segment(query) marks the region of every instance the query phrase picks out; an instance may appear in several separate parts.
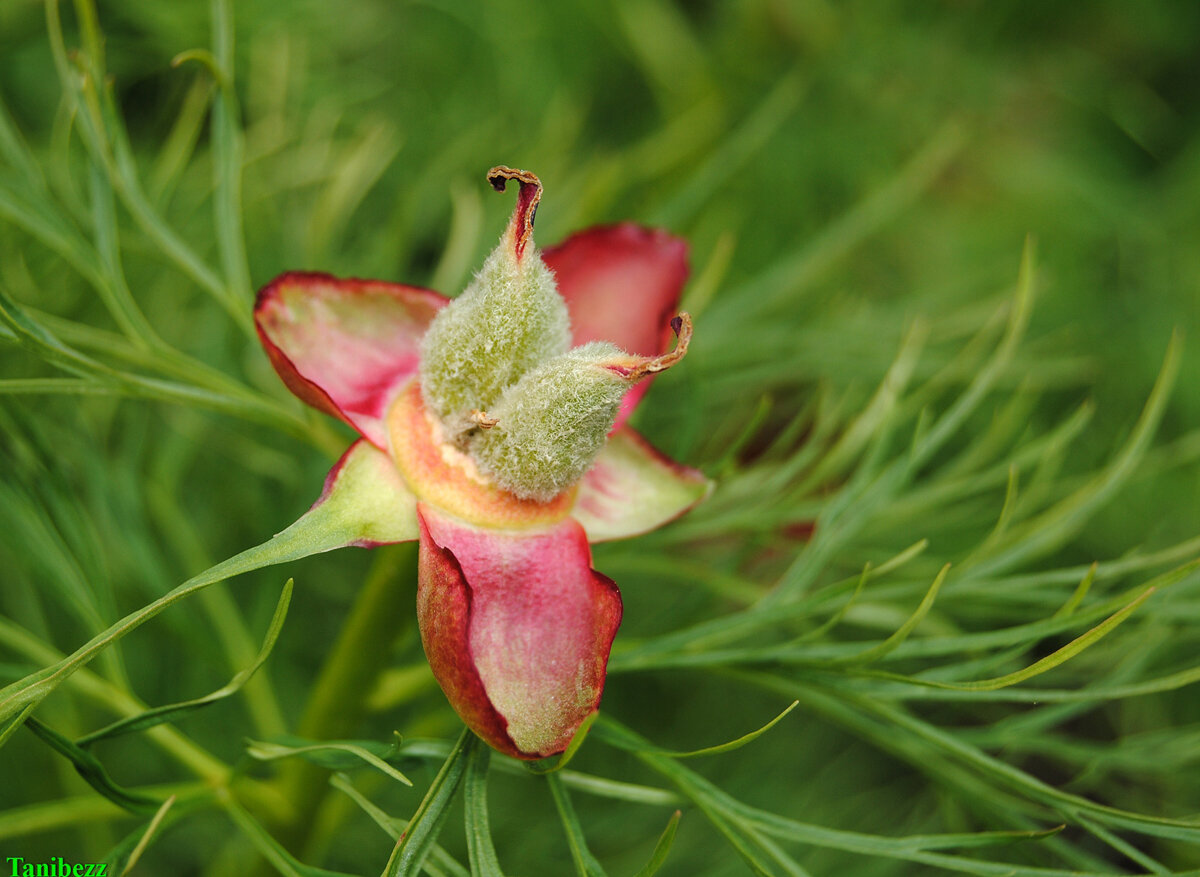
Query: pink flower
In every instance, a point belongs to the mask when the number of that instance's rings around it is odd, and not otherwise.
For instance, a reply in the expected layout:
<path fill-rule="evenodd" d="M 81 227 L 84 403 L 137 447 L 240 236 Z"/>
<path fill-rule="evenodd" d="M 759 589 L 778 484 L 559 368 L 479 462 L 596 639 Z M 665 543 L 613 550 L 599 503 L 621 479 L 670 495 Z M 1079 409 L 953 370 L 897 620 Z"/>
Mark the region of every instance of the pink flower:
<path fill-rule="evenodd" d="M 419 539 L 418 619 L 427 657 L 449 701 L 467 725 L 494 748 L 523 759 L 560 753 L 600 701 L 610 647 L 623 610 L 617 585 L 591 567 L 590 543 L 642 534 L 676 518 L 707 495 L 711 485 L 701 473 L 664 458 L 624 422 L 647 390 L 650 376 L 681 358 L 691 330 L 685 316 L 677 349 L 670 354 L 671 326 L 687 271 L 685 242 L 663 232 L 626 224 L 588 229 L 539 254 L 532 245 L 532 223 L 542 186 L 532 174 L 497 167 L 488 176 L 499 190 L 509 178 L 521 182 L 517 207 L 499 248 L 472 286 L 486 285 L 489 265 L 520 279 L 550 269 L 552 305 L 569 312 L 571 354 L 536 354 L 553 379 L 537 382 L 539 366 L 511 361 L 528 351 L 504 352 L 508 315 L 457 313 L 470 336 L 443 328 L 423 336 L 450 301 L 435 292 L 409 286 L 302 272 L 284 273 L 261 290 L 254 312 L 260 338 L 278 374 L 297 397 L 351 425 L 362 436 L 333 468 L 319 503 L 357 504 L 357 517 L 372 524 L 346 534 L 346 544 L 370 545 Z M 551 480 L 527 485 L 522 469 L 509 476 L 508 458 L 522 456 L 531 418 L 523 414 L 543 398 L 555 441 L 589 445 L 549 464 Z M 548 395 L 563 390 L 562 369 L 607 387 L 623 380 L 600 415 L 603 427 L 589 440 L 567 403 Z M 491 412 L 474 409 L 451 417 L 438 379 L 447 374 L 468 391 L 494 378 L 502 390 Z M 491 351 L 493 321 L 499 358 L 494 368 L 484 353 L 461 353 L 465 345 Z M 518 444 L 489 455 L 482 442 Z M 600 340 L 618 345 L 590 345 L 581 365 L 578 345 Z M 518 382 L 533 388 L 516 401 Z M 452 368 L 440 365 L 448 356 L 463 360 Z M 483 372 L 458 378 L 463 365 Z M 485 295 L 471 288 L 458 301 Z"/>

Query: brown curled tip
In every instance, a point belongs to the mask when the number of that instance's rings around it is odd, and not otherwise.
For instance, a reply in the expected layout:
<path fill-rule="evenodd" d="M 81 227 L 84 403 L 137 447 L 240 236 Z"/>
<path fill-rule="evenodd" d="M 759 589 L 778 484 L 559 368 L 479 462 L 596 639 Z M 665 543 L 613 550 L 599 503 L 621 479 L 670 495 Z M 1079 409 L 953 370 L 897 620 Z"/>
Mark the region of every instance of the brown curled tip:
<path fill-rule="evenodd" d="M 686 354 L 693 332 L 693 326 L 690 314 L 682 312 L 670 321 L 670 325 L 677 337 L 677 342 L 673 350 L 657 357 L 641 360 L 627 371 L 622 370 L 625 377 L 632 383 L 637 381 L 648 375 L 664 371 L 682 360 Z"/>
<path fill-rule="evenodd" d="M 543 189 L 539 179 L 534 173 L 505 166 L 496 166 L 489 171 L 487 177 L 489 182 L 497 192 L 505 191 L 507 180 L 516 180 L 521 185 L 517 202 L 511 222 L 514 235 L 514 254 L 519 261 L 522 257 L 527 243 L 532 240 L 533 228 L 537 209 Z"/>
<path fill-rule="evenodd" d="M 485 429 L 489 429 L 497 425 L 499 421 L 484 412 L 474 408 L 469 414 L 468 418 L 471 422 L 480 427 Z"/>

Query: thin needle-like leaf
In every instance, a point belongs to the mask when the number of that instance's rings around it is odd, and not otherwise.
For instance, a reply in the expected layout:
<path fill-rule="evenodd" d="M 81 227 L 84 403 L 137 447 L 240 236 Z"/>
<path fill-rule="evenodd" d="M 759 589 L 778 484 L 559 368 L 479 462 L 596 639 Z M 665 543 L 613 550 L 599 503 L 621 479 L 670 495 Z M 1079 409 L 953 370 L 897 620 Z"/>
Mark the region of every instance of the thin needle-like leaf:
<path fill-rule="evenodd" d="M 492 840 L 487 807 L 487 779 L 491 750 L 485 746 L 475 746 L 468 757 L 466 775 L 464 779 L 465 827 L 471 872 L 476 877 L 504 877 Z"/>
<path fill-rule="evenodd" d="M 383 872 L 383 877 L 416 877 L 436 841 L 465 772 L 467 759 L 475 747 L 482 745 L 470 730 L 464 729 L 408 825 L 405 833 L 395 847 Z"/>
<path fill-rule="evenodd" d="M 261 648 L 251 665 L 238 672 L 227 684 L 205 696 L 186 701 L 154 708 L 139 715 L 124 719 L 78 739 L 77 746 L 86 747 L 99 741 L 124 734 L 133 733 L 166 722 L 172 722 L 191 712 L 219 701 L 239 691 L 242 687 L 266 661 L 280 635 L 292 594 L 293 580 L 287 579 Z"/>

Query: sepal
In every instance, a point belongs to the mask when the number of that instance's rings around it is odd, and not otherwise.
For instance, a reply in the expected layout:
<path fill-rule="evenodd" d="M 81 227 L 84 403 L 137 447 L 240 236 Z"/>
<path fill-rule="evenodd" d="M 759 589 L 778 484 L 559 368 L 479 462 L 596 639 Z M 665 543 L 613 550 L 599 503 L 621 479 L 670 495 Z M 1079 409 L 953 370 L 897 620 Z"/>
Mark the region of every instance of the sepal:
<path fill-rule="evenodd" d="M 315 550 L 325 551 L 348 546 L 368 547 L 414 540 L 419 536 L 416 514 L 416 500 L 390 457 L 365 440 L 359 440 L 351 446 L 328 473 L 322 493 L 310 510 L 288 530 L 303 529 L 318 534 L 322 547 Z"/>

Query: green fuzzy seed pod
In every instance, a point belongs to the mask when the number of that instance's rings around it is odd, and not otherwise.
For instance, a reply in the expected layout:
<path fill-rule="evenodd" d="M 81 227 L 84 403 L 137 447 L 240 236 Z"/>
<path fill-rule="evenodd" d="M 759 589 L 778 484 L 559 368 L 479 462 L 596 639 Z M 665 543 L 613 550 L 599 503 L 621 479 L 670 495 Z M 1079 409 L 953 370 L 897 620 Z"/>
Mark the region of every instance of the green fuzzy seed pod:
<path fill-rule="evenodd" d="M 471 427 L 468 417 L 472 410 L 487 410 L 497 404 L 503 391 L 533 367 L 567 350 L 571 341 L 567 307 L 558 293 L 553 276 L 536 252 L 528 251 L 520 259 L 514 255 L 511 234 L 507 233 L 464 293 L 445 307 L 432 322 L 422 343 L 420 377 L 425 402 L 439 417 L 454 437 Z"/>
<path fill-rule="evenodd" d="M 631 383 L 627 377 L 607 366 L 635 361 L 608 342 L 592 342 L 556 357 L 533 369 L 504 393 L 499 403 L 488 412 L 496 424 L 479 430 L 471 439 L 470 451 L 480 467 L 506 489 L 520 497 L 547 501 L 580 479 L 595 461 L 614 423 L 620 404 Z"/>

